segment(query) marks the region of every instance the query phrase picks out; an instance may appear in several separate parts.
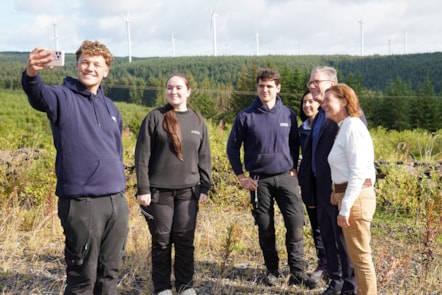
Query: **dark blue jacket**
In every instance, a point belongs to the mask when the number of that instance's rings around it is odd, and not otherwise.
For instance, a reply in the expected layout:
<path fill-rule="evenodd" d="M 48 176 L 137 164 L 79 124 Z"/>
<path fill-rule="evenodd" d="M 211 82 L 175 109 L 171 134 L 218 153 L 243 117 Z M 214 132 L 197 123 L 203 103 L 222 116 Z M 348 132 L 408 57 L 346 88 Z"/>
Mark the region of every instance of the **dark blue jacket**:
<path fill-rule="evenodd" d="M 332 189 L 331 171 L 327 159 L 329 153 L 333 145 L 335 137 L 339 128 L 333 120 L 325 119 L 319 132 L 318 141 L 315 153 L 315 160 L 317 165 L 316 170 L 316 180 L 312 171 L 312 135 L 308 136 L 303 149 L 303 153 L 298 175 L 299 182 L 301 189 L 302 198 L 306 206 L 318 206 L 317 201 L 322 203 L 318 205 L 326 206 L 330 204 L 330 196 Z M 317 115 L 314 120 L 312 126 L 316 123 L 316 121 L 319 116 Z"/>
<path fill-rule="evenodd" d="M 302 198 L 306 206 L 332 206 L 330 202 L 330 197 L 332 190 L 331 170 L 327 159 L 339 129 L 337 123 L 329 119 L 325 118 L 319 132 L 317 146 L 315 151 L 316 171 L 316 179 L 314 176 L 312 170 L 312 138 L 311 133 L 307 138 L 303 148 L 302 160 L 299 168 L 298 175 L 299 182 L 301 189 Z M 364 114 L 362 111 L 361 119 L 367 127 L 368 125 Z M 317 114 L 312 124 L 312 129 L 319 116 Z M 322 108 L 320 108 L 319 112 L 323 112 Z"/>
<path fill-rule="evenodd" d="M 304 127 L 305 121 L 299 126 L 298 131 L 299 129 L 300 142 L 301 150 L 302 154 L 304 154 L 305 144 L 306 146 L 307 139 L 309 136 L 311 132 L 311 130 L 309 127 L 308 129 Z"/>
<path fill-rule="evenodd" d="M 54 145 L 57 151 L 56 160 L 56 169 L 57 181 L 56 194 L 61 197 L 98 196 L 120 192 L 125 190 L 125 176 L 122 155 L 123 148 L 121 139 L 122 127 L 122 119 L 120 113 L 114 103 L 104 95 L 101 85 L 96 96 L 92 94 L 77 80 L 66 76 L 62 85 L 52 86 L 45 85 L 39 75 L 35 77 L 28 77 L 24 71 L 22 77 L 22 85 L 32 107 L 46 113 L 51 125 Z"/>
<path fill-rule="evenodd" d="M 257 96 L 251 105 L 247 108 L 239 113 L 235 119 L 227 144 L 227 154 L 233 170 L 236 175 L 242 174 L 243 170 L 240 158 L 240 150 L 243 143 L 244 145 L 244 162 L 246 170 L 253 174 L 280 174 L 296 168 L 299 154 L 299 140 L 296 113 L 292 110 L 282 104 L 280 97 L 276 98 L 275 106 L 270 110 L 263 105 Z"/>

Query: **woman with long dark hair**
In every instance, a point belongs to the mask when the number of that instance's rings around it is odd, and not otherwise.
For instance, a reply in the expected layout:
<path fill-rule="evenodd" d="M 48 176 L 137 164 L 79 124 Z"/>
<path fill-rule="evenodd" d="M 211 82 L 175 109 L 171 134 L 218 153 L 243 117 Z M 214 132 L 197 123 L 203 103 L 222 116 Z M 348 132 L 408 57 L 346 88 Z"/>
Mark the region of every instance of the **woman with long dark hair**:
<path fill-rule="evenodd" d="M 172 243 L 175 251 L 174 264 L 175 287 L 178 294 L 187 295 L 197 294 L 193 286 L 194 262 L 194 241 L 198 204 L 207 200 L 211 182 L 211 160 L 209 138 L 206 124 L 200 114 L 188 108 L 187 104 L 191 91 L 188 79 L 182 74 L 176 73 L 167 78 L 166 87 L 167 104 L 150 112 L 143 121 L 138 136 L 135 152 L 135 163 L 137 178 L 137 200 L 146 219 L 152 238 L 152 276 L 155 294 L 162 295 L 171 295 Z"/>
<path fill-rule="evenodd" d="M 310 204 L 305 200 L 304 201 L 310 222 L 312 235 L 313 238 L 317 256 L 317 266 L 312 275 L 327 280 L 328 276 L 327 267 L 327 260 L 325 248 L 321 236 L 318 218 L 318 213 L 317 206 Z M 298 129 L 300 137 L 301 154 L 303 155 L 307 139 L 311 132 L 311 127 L 314 119 L 318 113 L 318 109 L 320 106 L 319 102 L 314 100 L 309 90 L 304 92 L 301 101 L 299 111 L 299 116 L 302 122 Z"/>

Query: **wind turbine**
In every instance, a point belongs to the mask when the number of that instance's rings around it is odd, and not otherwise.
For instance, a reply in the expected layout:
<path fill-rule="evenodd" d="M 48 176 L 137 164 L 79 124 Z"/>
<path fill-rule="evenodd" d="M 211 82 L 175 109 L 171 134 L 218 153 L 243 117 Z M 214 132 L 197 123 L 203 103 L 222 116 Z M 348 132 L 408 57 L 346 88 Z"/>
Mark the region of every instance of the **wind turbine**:
<path fill-rule="evenodd" d="M 53 32 L 54 36 L 53 38 L 55 42 L 55 49 L 58 50 L 59 50 L 59 40 L 57 28 L 57 25 L 54 21 L 53 23 Z"/>
<path fill-rule="evenodd" d="M 259 33 L 256 33 L 256 56 L 259 56 Z"/>
<path fill-rule="evenodd" d="M 217 51 L 216 34 L 216 18 L 218 15 L 213 11 L 211 13 L 211 24 L 213 32 L 213 52 L 214 56 L 217 56 Z"/>
<path fill-rule="evenodd" d="M 173 57 L 175 57 L 175 46 L 176 40 L 173 33 L 172 34 L 172 45 Z"/>
<path fill-rule="evenodd" d="M 408 32 L 405 32 L 404 39 L 404 53 L 407 54 L 408 54 Z"/>
<path fill-rule="evenodd" d="M 131 32 L 130 27 L 129 12 L 126 17 L 124 17 L 126 24 L 127 35 L 128 43 L 128 50 L 129 56 L 128 58 L 130 64 L 132 60 L 131 43 Z"/>
<path fill-rule="evenodd" d="M 389 51 L 389 55 L 391 55 L 391 39 L 388 39 L 388 45 Z"/>
<path fill-rule="evenodd" d="M 363 29 L 364 21 L 363 23 L 362 17 L 358 22 L 360 25 L 361 42 L 361 56 L 365 55 L 364 54 L 363 48 L 364 46 Z"/>

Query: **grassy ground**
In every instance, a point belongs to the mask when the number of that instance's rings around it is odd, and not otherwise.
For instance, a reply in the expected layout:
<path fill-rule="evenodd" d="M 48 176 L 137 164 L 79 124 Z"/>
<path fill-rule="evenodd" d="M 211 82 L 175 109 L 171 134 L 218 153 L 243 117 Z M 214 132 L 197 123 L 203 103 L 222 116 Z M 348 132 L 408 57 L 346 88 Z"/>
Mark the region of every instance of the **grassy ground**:
<path fill-rule="evenodd" d="M 64 285 L 65 267 L 63 259 L 63 235 L 57 215 L 56 199 L 54 195 L 55 179 L 53 174 L 54 150 L 46 117 L 30 108 L 23 94 L 18 97 L 12 94 L 0 95 L 2 107 L 2 120 L 0 126 L 0 251 L 0 294 L 61 294 Z M 378 209 L 372 225 L 372 244 L 380 294 L 410 294 L 439 295 L 442 288 L 442 225 L 441 207 L 442 191 L 441 183 L 442 171 L 442 130 L 430 134 L 421 130 L 398 132 L 379 128 L 371 131 L 375 146 L 376 160 L 384 165 L 382 171 L 384 179 L 377 180 L 378 196 Z M 247 195 L 237 187 L 237 182 L 225 156 L 225 147 L 228 130 L 209 123 L 213 164 L 213 186 L 211 190 L 212 200 L 200 208 L 195 245 L 196 265 L 195 286 L 201 294 L 299 294 L 320 293 L 321 289 L 310 291 L 300 288 L 288 288 L 281 280 L 281 285 L 274 288 L 266 287 L 259 283 L 264 272 L 262 256 L 258 246 L 257 231 L 248 208 Z M 150 277 L 150 234 L 133 198 L 133 149 L 136 136 L 130 132 L 125 132 L 123 138 L 125 149 L 124 159 L 129 171 L 127 196 L 130 201 L 130 229 L 126 253 L 121 271 L 119 292 L 126 295 L 152 294 L 152 283 Z M 133 122 L 129 129 L 135 130 L 147 110 L 121 104 L 120 108 L 126 122 Z M 307 223 L 305 230 L 305 253 L 309 272 L 315 268 L 313 243 Z M 288 274 L 285 263 L 284 230 L 281 217 L 278 213 L 277 242 L 281 255 L 281 270 Z M 426 167 L 403 165 L 399 167 L 384 164 L 400 162 L 407 164 L 410 158 L 430 163 L 434 173 L 429 174 Z"/>
<path fill-rule="evenodd" d="M 210 202 L 200 207 L 196 240 L 196 263 L 195 286 L 201 294 L 317 294 L 321 292 L 321 288 L 309 291 L 300 287 L 288 287 L 282 279 L 280 285 L 272 288 L 264 286 L 260 281 L 264 272 L 262 256 L 257 241 L 257 233 L 249 209 L 222 207 Z M 31 212 L 15 209 L 4 212 L 0 227 L 0 294 L 61 294 L 64 282 L 63 239 L 62 231 L 53 205 L 50 200 L 41 208 L 36 208 Z M 441 236 L 430 246 L 423 243 L 425 236 L 424 224 L 417 223 L 413 218 L 378 210 L 373 223 L 373 249 L 380 294 L 440 294 L 442 279 L 442 257 Z M 121 294 L 152 294 L 152 285 L 150 277 L 150 237 L 144 219 L 140 214 L 137 206 L 128 193 L 130 204 L 130 231 L 128 239 L 126 255 L 123 262 L 119 290 Z M 313 245 L 307 224 L 305 228 L 305 254 L 309 272 L 315 268 Z M 281 216 L 277 213 L 278 225 L 278 245 L 281 255 L 281 269 L 286 275 L 288 270 L 285 263 L 284 232 Z M 320 287 L 325 287 L 325 281 Z"/>

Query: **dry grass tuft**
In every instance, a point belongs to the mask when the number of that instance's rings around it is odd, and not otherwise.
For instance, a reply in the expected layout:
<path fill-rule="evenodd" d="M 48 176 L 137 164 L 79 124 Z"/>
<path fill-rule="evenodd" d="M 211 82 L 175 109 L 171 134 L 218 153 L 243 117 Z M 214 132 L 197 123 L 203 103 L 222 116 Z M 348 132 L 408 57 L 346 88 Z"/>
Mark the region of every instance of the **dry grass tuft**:
<path fill-rule="evenodd" d="M 319 294 L 321 289 L 310 291 L 300 287 L 287 287 L 284 280 L 276 287 L 267 287 L 260 283 L 264 273 L 263 260 L 258 244 L 256 227 L 248 208 L 221 207 L 210 201 L 200 207 L 197 232 L 195 241 L 196 251 L 196 263 L 195 286 L 201 294 Z M 63 240 L 62 230 L 55 210 L 48 212 L 47 205 L 28 212 L 14 208 L 9 208 L 0 224 L 0 294 L 61 294 L 64 282 Z M 431 254 L 435 256 L 425 277 L 426 262 L 423 254 L 426 250 L 422 242 L 423 237 L 420 233 L 424 226 L 414 222 L 410 225 L 406 219 L 395 221 L 393 217 L 384 212 L 378 212 L 373 224 L 373 244 L 380 294 L 439 294 L 441 282 L 442 252 L 440 243 L 436 243 Z M 150 277 L 150 236 L 145 221 L 133 199 L 128 195 L 130 206 L 130 232 L 128 237 L 126 253 L 123 262 L 119 287 L 120 294 L 152 294 L 152 283 Z M 277 242 L 280 254 L 282 272 L 288 279 L 288 271 L 284 246 L 284 226 L 280 215 L 277 211 Z M 305 254 L 309 272 L 315 268 L 315 254 L 308 224 L 305 228 Z M 33 215 L 32 222 L 28 221 L 29 215 Z M 321 287 L 325 287 L 324 281 Z"/>

